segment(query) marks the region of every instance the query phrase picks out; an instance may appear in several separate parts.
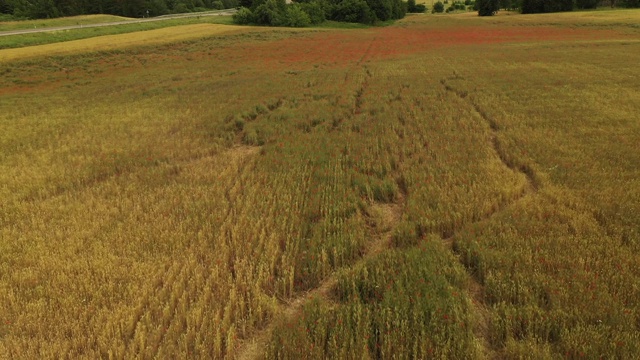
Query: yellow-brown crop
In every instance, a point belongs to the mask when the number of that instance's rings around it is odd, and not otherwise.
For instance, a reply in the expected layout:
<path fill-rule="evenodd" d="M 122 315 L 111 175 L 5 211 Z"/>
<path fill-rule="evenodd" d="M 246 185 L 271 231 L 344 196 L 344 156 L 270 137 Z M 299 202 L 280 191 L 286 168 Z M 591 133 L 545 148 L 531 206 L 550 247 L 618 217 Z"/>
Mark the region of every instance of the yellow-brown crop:
<path fill-rule="evenodd" d="M 484 18 L 465 16 L 411 16 L 389 27 L 351 30 L 289 30 L 201 25 L 0 52 L 0 358 L 329 358 L 611 358 L 631 358 L 640 352 L 640 103 L 638 10 L 595 13 Z M 126 39 L 126 47 L 107 45 Z"/>

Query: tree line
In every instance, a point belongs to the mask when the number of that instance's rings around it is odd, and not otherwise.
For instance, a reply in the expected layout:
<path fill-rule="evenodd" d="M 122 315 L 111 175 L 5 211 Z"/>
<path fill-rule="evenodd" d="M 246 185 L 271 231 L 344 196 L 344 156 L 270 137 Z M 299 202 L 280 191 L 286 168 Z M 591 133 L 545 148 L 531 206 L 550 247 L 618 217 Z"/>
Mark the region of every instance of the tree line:
<path fill-rule="evenodd" d="M 158 16 L 167 14 L 192 12 L 241 7 L 233 20 L 241 24 L 254 24 L 278 26 L 307 26 L 329 20 L 370 24 L 378 22 L 403 18 L 407 12 L 424 12 L 427 8 L 422 4 L 416 4 L 415 0 L 404 1 L 400 0 L 294 0 L 294 4 L 286 4 L 284 0 L 0 0 L 0 15 L 4 14 L 16 18 L 28 18 L 32 19 L 93 14 L 107 14 L 131 17 Z M 640 7 L 640 0 L 477 0 L 473 6 L 480 16 L 494 15 L 499 9 L 519 10 L 523 13 L 541 13 L 565 11 L 576 9 L 590 9 L 602 6 Z"/>
<path fill-rule="evenodd" d="M 219 9 L 234 8 L 238 6 L 238 0 L 0 0 L 0 14 L 7 14 L 17 18 L 28 18 L 33 19 L 94 14 L 107 14 L 132 17 L 157 16 L 174 13 L 183 13 Z"/>
<path fill-rule="evenodd" d="M 575 9 L 594 9 L 600 6 L 604 6 L 634 8 L 640 7 L 640 0 L 477 0 L 475 4 L 475 10 L 478 10 L 479 16 L 489 16 L 495 14 L 499 9 L 518 10 L 524 14 L 558 12 L 571 11 Z"/>
<path fill-rule="evenodd" d="M 331 20 L 343 22 L 370 24 L 403 18 L 407 12 L 424 12 L 425 6 L 417 7 L 414 0 L 410 3 L 399 0 L 296 0 L 291 4 L 286 4 L 285 0 L 240 0 L 241 7 L 234 17 L 234 21 L 239 24 L 253 24 L 273 26 L 285 26 L 302 27 L 320 23 L 326 20 Z"/>

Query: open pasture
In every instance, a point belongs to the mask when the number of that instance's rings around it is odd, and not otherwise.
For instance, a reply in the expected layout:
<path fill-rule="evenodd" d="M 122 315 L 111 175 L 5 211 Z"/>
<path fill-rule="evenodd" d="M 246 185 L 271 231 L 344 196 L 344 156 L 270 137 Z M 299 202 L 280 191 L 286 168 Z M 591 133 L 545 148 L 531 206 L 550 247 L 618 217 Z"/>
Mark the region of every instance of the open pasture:
<path fill-rule="evenodd" d="M 381 29 L 288 29 L 199 25 L 196 37 L 193 26 L 172 28 L 175 38 L 134 44 L 135 34 L 119 35 L 128 45 L 101 48 L 103 39 L 0 51 L 0 358 L 78 359 L 185 358 L 327 358 L 631 358 L 640 352 L 640 85 L 637 68 L 640 57 L 640 11 L 599 12 L 597 23 L 581 13 L 559 15 L 478 17 L 415 15 Z"/>

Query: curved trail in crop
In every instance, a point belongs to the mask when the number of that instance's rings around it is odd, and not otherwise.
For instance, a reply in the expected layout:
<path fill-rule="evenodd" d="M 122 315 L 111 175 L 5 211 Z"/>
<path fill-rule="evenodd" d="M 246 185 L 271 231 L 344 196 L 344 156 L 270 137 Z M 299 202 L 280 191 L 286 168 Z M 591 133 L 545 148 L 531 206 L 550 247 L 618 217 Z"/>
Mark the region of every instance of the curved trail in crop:
<path fill-rule="evenodd" d="M 340 269 L 357 266 L 365 262 L 369 259 L 389 248 L 391 242 L 393 231 L 400 221 L 403 211 L 405 200 L 404 194 L 399 194 L 395 203 L 375 203 L 371 205 L 371 210 L 380 216 L 380 223 L 372 226 L 372 232 L 375 239 L 367 245 L 361 257 L 354 263 L 336 269 L 316 287 L 291 299 L 280 299 L 280 305 L 273 315 L 273 319 L 284 319 L 289 320 L 294 318 L 302 311 L 302 307 L 311 299 L 319 297 L 325 299 L 330 299 L 332 290 L 337 283 L 337 275 Z M 356 92 L 351 112 L 352 116 L 360 115 L 364 102 L 364 96 L 369 86 L 369 81 L 373 75 L 363 63 L 371 57 L 371 50 L 376 40 L 375 36 L 368 45 L 362 55 L 350 70 L 346 72 L 344 82 L 348 83 L 352 79 L 351 75 L 358 69 L 364 71 L 364 76 Z M 235 358 L 242 360 L 255 359 L 261 358 L 264 350 L 278 322 L 271 320 L 265 328 L 257 330 L 257 334 L 242 343 L 236 353 Z"/>
<path fill-rule="evenodd" d="M 443 79 L 440 82 L 447 92 L 451 92 L 464 102 L 470 105 L 477 116 L 487 123 L 491 130 L 490 140 L 495 154 L 506 167 L 517 173 L 523 174 L 526 180 L 526 183 L 519 194 L 505 203 L 500 204 L 495 210 L 478 220 L 467 224 L 463 224 L 462 228 L 475 223 L 486 221 L 509 206 L 519 201 L 525 197 L 538 191 L 540 185 L 535 179 L 533 170 L 528 165 L 517 164 L 509 158 L 499 140 L 498 135 L 500 128 L 496 121 L 489 116 L 478 104 L 468 97 L 468 93 L 451 86 L 447 81 L 458 79 L 458 75 L 453 76 L 455 77 Z M 491 343 L 489 339 L 489 330 L 490 314 L 485 300 L 483 284 L 476 277 L 477 275 L 470 271 L 465 264 L 463 264 L 470 274 L 471 281 L 468 289 L 472 302 L 472 310 L 475 315 L 475 322 L 473 330 L 476 338 L 480 341 L 481 350 L 484 357 L 490 359 L 494 359 L 499 357 L 496 349 Z M 454 229 L 451 234 L 445 235 L 441 235 L 443 241 L 452 251 L 457 253 L 458 249 L 455 248 L 454 239 L 456 234 L 459 229 Z"/>
<path fill-rule="evenodd" d="M 380 223 L 372 228 L 374 239 L 367 245 L 361 258 L 353 264 L 337 269 L 327 278 L 322 281 L 317 287 L 301 294 L 291 300 L 283 300 L 279 307 L 273 315 L 273 319 L 292 320 L 301 313 L 304 304 L 317 297 L 330 300 L 332 291 L 337 283 L 337 275 L 341 269 L 348 267 L 354 267 L 367 261 L 390 247 L 393 231 L 401 219 L 404 206 L 404 195 L 399 195 L 396 203 L 372 203 L 372 209 L 380 218 Z M 236 358 L 241 360 L 260 359 L 272 333 L 275 329 L 277 322 L 272 320 L 264 329 L 260 330 L 252 339 L 246 340 L 237 353 Z"/>

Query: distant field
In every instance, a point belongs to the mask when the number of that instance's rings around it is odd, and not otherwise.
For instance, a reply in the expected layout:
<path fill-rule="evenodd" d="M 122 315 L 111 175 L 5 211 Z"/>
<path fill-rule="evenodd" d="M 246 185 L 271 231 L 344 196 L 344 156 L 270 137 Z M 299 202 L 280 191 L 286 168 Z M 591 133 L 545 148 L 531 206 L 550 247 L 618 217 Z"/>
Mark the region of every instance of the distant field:
<path fill-rule="evenodd" d="M 0 51 L 0 294 L 0 358 L 78 359 L 117 358 L 313 358 L 634 358 L 640 351 L 640 87 L 637 68 L 640 58 L 640 11 L 603 11 L 584 13 L 483 18 L 465 14 L 445 16 L 416 15 L 384 28 L 299 30 L 200 24 Z"/>
<path fill-rule="evenodd" d="M 238 26 L 228 26 L 216 24 L 195 24 L 189 25 L 176 26 L 132 33 L 125 36 L 121 35 L 109 35 L 92 38 L 38 46 L 1 50 L 0 55 L 0 61 L 31 58 L 36 58 L 46 55 L 52 56 L 73 55 L 81 52 L 110 51 L 139 47 L 141 43 L 147 46 L 155 46 L 164 44 L 201 38 L 205 36 L 212 36 L 224 33 L 242 31 L 245 27 Z"/>
<path fill-rule="evenodd" d="M 49 32 L 22 34 L 6 36 L 0 36 L 0 50 L 5 49 L 21 48 L 40 45 L 52 44 L 77 40 L 88 39 L 101 36 L 114 35 L 169 28 L 178 26 L 202 24 L 232 24 L 232 20 L 231 16 L 207 16 L 204 17 L 167 19 L 160 21 L 124 24 L 102 27 L 92 27 L 75 29 L 61 30 Z M 76 17 L 59 19 L 62 25 L 46 25 L 46 27 L 58 26 L 77 25 L 73 22 Z M 90 23 L 101 23 L 98 20 L 92 21 L 91 16 L 87 16 L 85 22 Z M 127 18 L 111 17 L 106 17 L 110 19 L 113 18 L 113 22 L 125 20 Z M 176 34 L 179 37 L 185 35 Z"/>

